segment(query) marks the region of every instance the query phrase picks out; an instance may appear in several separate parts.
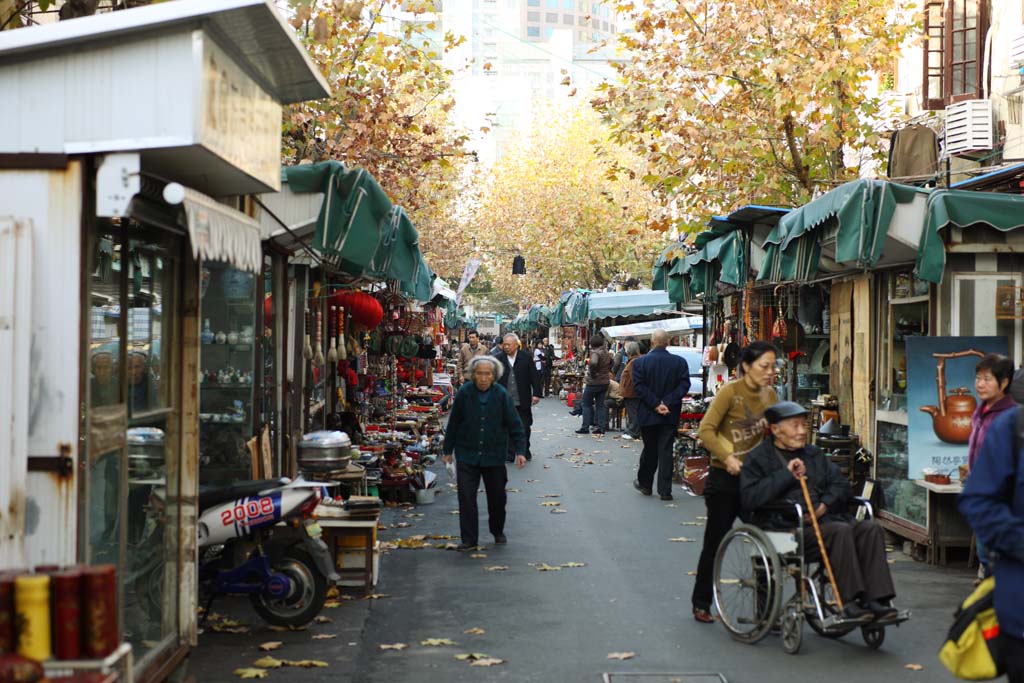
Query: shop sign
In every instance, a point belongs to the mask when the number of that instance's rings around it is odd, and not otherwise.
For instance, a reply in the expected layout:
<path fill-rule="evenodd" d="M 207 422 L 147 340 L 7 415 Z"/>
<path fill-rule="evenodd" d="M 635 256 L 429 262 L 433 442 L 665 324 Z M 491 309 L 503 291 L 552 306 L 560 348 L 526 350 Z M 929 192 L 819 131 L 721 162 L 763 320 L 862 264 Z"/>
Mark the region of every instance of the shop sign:
<path fill-rule="evenodd" d="M 1006 337 L 943 337 L 907 336 L 906 341 L 909 459 L 907 479 L 924 479 L 926 469 L 938 474 L 948 474 L 954 479 L 959 478 L 959 466 L 967 463 L 968 443 L 972 428 L 972 415 L 979 402 L 974 394 L 975 367 L 982 356 L 991 353 L 1008 354 L 1008 341 Z"/>
<path fill-rule="evenodd" d="M 997 286 L 996 293 L 995 316 L 997 320 L 1019 320 L 1024 319 L 1024 288 L 1015 286 Z"/>
<path fill-rule="evenodd" d="M 204 42 L 201 124 L 200 143 L 236 167 L 275 189 L 280 189 L 280 136 L 282 116 L 282 107 L 219 47 L 207 36 Z"/>

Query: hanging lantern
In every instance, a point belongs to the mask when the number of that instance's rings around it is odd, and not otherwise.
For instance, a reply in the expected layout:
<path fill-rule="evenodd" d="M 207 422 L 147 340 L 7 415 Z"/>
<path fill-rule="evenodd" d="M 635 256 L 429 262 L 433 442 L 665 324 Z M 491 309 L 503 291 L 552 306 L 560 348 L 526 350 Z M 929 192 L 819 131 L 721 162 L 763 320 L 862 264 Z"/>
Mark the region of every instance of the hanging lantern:
<path fill-rule="evenodd" d="M 383 308 L 378 300 L 370 294 L 361 291 L 339 290 L 330 296 L 330 305 L 344 307 L 351 315 L 352 320 L 355 325 L 368 330 L 376 328 L 381 322 L 384 316 Z"/>
<path fill-rule="evenodd" d="M 512 274 L 517 275 L 526 275 L 525 259 L 520 255 L 516 255 L 513 260 L 512 270 Z"/>

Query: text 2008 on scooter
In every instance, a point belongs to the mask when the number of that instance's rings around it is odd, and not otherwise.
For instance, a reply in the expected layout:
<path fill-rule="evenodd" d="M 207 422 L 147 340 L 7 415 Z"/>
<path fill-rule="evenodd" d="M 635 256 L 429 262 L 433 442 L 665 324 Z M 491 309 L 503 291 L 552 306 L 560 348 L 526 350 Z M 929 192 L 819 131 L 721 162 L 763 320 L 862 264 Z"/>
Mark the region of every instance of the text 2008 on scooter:
<path fill-rule="evenodd" d="M 208 609 L 214 598 L 229 594 L 247 594 L 256 612 L 269 624 L 295 627 L 307 624 L 321 611 L 326 599 L 328 583 L 339 579 L 326 545 L 321 538 L 322 531 L 312 515 L 321 498 L 319 485 L 300 480 L 281 479 L 254 481 L 219 487 L 200 487 L 198 499 L 199 514 L 198 531 L 200 598 Z M 152 579 L 163 575 L 161 567 L 153 567 Z"/>

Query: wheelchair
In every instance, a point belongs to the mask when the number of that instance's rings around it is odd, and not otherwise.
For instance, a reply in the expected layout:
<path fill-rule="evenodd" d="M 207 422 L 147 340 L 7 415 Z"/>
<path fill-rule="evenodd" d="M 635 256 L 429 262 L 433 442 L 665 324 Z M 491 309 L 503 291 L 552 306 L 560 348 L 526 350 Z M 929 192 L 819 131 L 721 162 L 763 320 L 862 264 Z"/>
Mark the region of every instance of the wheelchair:
<path fill-rule="evenodd" d="M 767 531 L 749 524 L 738 525 L 727 534 L 717 550 L 714 566 L 714 600 L 721 622 L 735 641 L 751 644 L 759 642 L 774 629 L 780 631 L 783 649 L 790 654 L 796 654 L 801 648 L 805 620 L 818 635 L 830 638 L 840 638 L 859 628 L 866 646 L 876 650 L 883 644 L 887 627 L 897 625 L 911 618 L 909 611 L 899 611 L 895 617 L 882 622 L 845 619 L 841 613 L 822 561 L 805 561 L 803 510 L 802 505 L 794 504 L 798 525 L 795 531 Z M 873 515 L 871 505 L 865 498 L 854 498 L 869 520 Z M 793 593 L 786 598 L 786 576 L 794 580 Z"/>

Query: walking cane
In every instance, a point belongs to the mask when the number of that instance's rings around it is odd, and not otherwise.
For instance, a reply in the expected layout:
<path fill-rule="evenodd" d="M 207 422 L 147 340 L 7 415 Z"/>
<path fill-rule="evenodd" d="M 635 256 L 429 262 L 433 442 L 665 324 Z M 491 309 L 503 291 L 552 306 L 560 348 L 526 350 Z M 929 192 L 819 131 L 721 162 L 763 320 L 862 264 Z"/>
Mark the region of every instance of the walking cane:
<path fill-rule="evenodd" d="M 823 538 L 821 534 L 817 519 L 810 496 L 805 476 L 799 478 L 804 498 L 812 523 L 818 544 L 827 573 L 829 581 L 834 593 L 839 610 L 842 611 L 844 607 L 834 576 Z"/>

